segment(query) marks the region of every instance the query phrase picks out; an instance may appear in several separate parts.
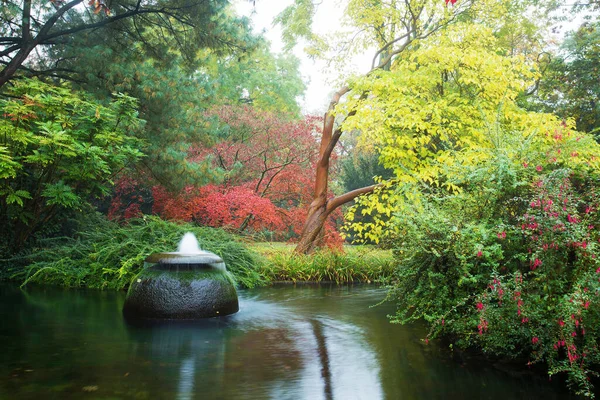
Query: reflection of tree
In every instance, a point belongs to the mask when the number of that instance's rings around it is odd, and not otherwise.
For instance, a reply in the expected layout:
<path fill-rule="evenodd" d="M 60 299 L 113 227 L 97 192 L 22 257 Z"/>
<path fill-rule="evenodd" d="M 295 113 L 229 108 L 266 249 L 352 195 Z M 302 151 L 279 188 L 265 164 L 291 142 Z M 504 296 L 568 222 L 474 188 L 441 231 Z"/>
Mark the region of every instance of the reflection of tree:
<path fill-rule="evenodd" d="M 332 393 L 332 389 L 330 364 L 323 327 L 322 323 L 314 319 L 310 321 L 312 326 L 314 335 L 317 342 L 317 348 L 320 362 L 321 366 L 321 376 L 324 382 L 324 389 L 325 399 L 329 400 L 333 399 Z"/>

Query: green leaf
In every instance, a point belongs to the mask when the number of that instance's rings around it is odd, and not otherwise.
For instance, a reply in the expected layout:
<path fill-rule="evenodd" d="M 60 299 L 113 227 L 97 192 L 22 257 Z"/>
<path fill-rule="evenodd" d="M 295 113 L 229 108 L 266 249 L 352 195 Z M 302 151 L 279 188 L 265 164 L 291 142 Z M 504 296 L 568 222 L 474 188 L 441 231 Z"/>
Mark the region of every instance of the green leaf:
<path fill-rule="evenodd" d="M 41 195 L 46 198 L 47 205 L 60 205 L 67 208 L 72 208 L 80 204 L 81 200 L 73 191 L 73 188 L 65 184 L 61 181 L 54 184 L 47 184 Z"/>

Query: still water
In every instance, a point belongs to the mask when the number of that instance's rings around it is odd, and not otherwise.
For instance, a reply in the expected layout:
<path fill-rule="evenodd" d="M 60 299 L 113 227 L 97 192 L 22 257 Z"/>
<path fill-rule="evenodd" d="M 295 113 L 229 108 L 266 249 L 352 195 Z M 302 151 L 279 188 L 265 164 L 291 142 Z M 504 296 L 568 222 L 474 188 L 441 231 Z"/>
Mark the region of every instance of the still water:
<path fill-rule="evenodd" d="M 240 312 L 231 316 L 191 323 L 164 323 L 144 326 L 128 324 L 123 318 L 121 312 L 125 296 L 123 292 L 109 292 L 31 288 L 22 291 L 12 286 L 0 286 L 0 399 L 345 399 L 563 399 L 567 394 L 545 380 L 529 376 L 514 377 L 485 365 L 453 360 L 434 343 L 423 345 L 424 329 L 419 326 L 391 325 L 385 316 L 393 312 L 393 304 L 371 308 L 385 296 L 384 290 L 371 286 L 286 286 L 240 291 Z"/>

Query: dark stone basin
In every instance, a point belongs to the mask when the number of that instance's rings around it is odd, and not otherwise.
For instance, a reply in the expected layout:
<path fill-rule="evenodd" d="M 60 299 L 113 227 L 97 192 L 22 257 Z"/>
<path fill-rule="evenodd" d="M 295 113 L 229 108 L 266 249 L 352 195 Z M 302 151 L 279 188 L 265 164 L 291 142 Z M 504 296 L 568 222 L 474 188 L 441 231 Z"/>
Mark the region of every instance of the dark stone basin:
<path fill-rule="evenodd" d="M 230 273 L 226 269 L 223 260 L 215 254 L 203 251 L 195 254 L 169 253 L 161 253 L 153 254 L 146 259 L 145 268 L 134 280 L 128 291 L 123 310 L 124 315 L 128 318 L 174 319 L 194 319 L 207 318 L 232 314 L 239 310 L 238 299 L 234 281 Z"/>

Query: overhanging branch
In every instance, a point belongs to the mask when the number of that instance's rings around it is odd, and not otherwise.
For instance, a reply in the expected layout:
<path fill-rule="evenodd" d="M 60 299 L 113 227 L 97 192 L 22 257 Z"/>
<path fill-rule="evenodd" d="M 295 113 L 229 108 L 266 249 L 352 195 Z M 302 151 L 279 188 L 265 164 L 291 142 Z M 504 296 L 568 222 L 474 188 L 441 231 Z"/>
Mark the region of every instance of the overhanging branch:
<path fill-rule="evenodd" d="M 326 207 L 327 213 L 331 212 L 342 205 L 353 200 L 357 197 L 361 195 L 373 193 L 372 192 L 377 188 L 382 186 L 379 184 L 369 186 L 365 187 L 356 189 L 339 196 L 335 197 L 328 202 Z"/>

